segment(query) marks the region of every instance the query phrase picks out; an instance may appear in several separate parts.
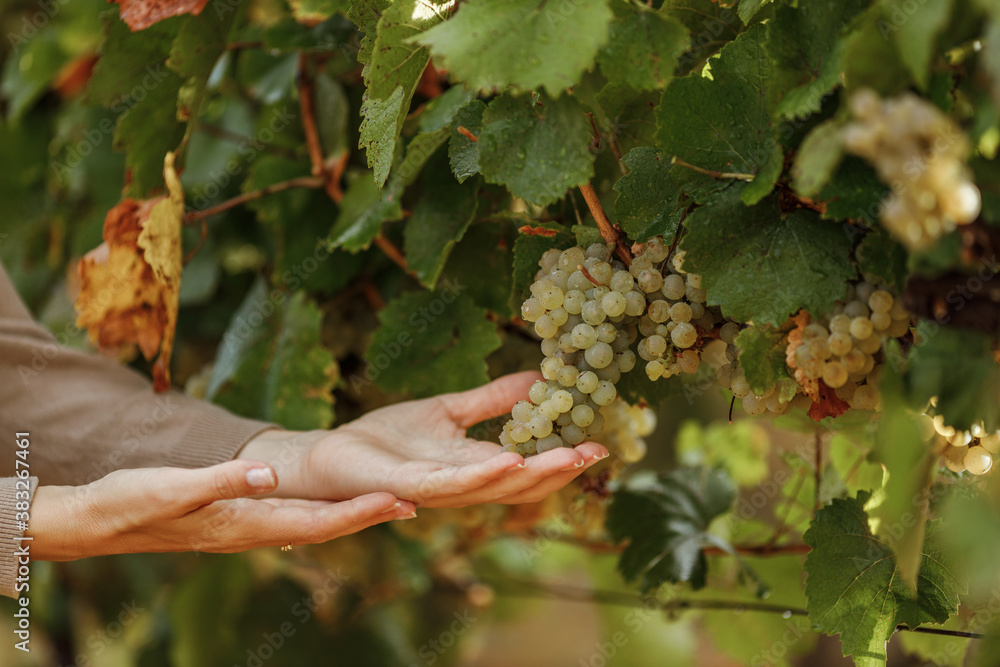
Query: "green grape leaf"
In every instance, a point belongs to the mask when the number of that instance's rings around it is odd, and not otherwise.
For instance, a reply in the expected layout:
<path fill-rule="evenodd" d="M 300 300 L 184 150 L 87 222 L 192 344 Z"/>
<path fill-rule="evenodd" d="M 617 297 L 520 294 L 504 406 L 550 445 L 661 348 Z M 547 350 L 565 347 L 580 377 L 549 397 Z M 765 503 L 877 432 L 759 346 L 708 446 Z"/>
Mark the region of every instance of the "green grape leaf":
<path fill-rule="evenodd" d="M 933 321 L 921 321 L 916 328 L 916 343 L 909 353 L 909 362 L 905 377 L 910 397 L 910 404 L 915 408 L 923 408 L 933 395 L 938 397 L 936 411 L 944 417 L 945 423 L 961 430 L 967 430 L 972 424 L 982 421 L 987 431 L 997 430 L 1000 426 L 1000 406 L 996 398 L 996 389 L 1000 384 L 1000 370 L 994 360 L 989 336 L 985 333 L 945 326 Z"/>
<path fill-rule="evenodd" d="M 665 583 L 689 582 L 695 591 L 705 586 L 708 567 L 702 549 L 707 546 L 719 546 L 725 542 L 707 531 L 713 520 L 729 511 L 734 500 L 735 490 L 727 474 L 722 469 L 679 468 L 659 476 L 654 484 L 640 490 L 623 489 L 614 493 L 606 518 L 606 528 L 615 543 L 629 541 L 621 555 L 618 568 L 626 581 L 640 580 L 640 589 L 645 594 Z"/>
<path fill-rule="evenodd" d="M 873 275 L 885 283 L 896 293 L 902 292 L 907 278 L 907 254 L 905 248 L 886 231 L 880 227 L 867 233 L 855 252 L 860 272 Z"/>
<path fill-rule="evenodd" d="M 329 427 L 333 420 L 332 389 L 339 376 L 337 361 L 321 344 L 320 333 L 323 314 L 301 291 L 291 294 L 275 288 L 270 289 L 259 279 L 235 314 L 223 339 L 206 394 L 216 403 L 238 414 L 279 424 L 287 428 L 303 430 Z"/>
<path fill-rule="evenodd" d="M 608 27 L 613 17 L 606 0 L 576 0 L 570 3 L 548 3 L 543 0 L 507 0 L 500 2 L 485 0 L 469 0 L 452 18 L 417 37 L 414 41 L 429 47 L 437 63 L 457 80 L 478 91 L 489 93 L 507 88 L 519 93 L 543 88 L 554 97 L 575 84 L 593 64 L 599 48 L 608 40 Z"/>
<path fill-rule="evenodd" d="M 828 120 L 817 125 L 804 139 L 796 152 L 792 170 L 792 187 L 800 196 L 812 198 L 817 195 L 829 181 L 843 158 L 843 150 L 841 138 L 842 125 L 834 120 Z"/>
<path fill-rule="evenodd" d="M 669 244 L 676 234 L 683 210 L 679 203 L 680 189 L 671 172 L 670 157 L 651 147 L 632 148 L 622 159 L 622 163 L 630 172 L 618 179 L 614 186 L 617 197 L 614 204 L 614 210 L 618 223 L 630 238 L 641 242 L 652 236 L 663 235 Z"/>
<path fill-rule="evenodd" d="M 782 379 L 789 377 L 786 362 L 787 335 L 783 332 L 771 330 L 761 326 L 750 326 L 743 329 L 738 335 L 735 342 L 739 350 L 739 360 L 750 388 L 755 394 L 760 395 L 773 387 Z"/>
<path fill-rule="evenodd" d="M 782 3 L 777 6 L 774 17 L 768 24 L 769 39 L 767 49 L 774 65 L 774 80 L 771 92 L 778 116 L 788 119 L 804 118 L 820 110 L 822 98 L 839 84 L 842 70 L 840 58 L 841 35 L 845 27 L 870 4 L 868 0 L 826 1 L 802 3 L 796 6 Z"/>
<path fill-rule="evenodd" d="M 337 215 L 337 208 L 323 190 L 291 189 L 248 203 L 247 206 L 255 211 L 259 220 L 270 230 L 274 240 L 275 259 L 271 282 L 293 291 L 303 287 L 313 292 L 332 293 L 344 286 L 361 268 L 363 257 L 345 252 L 329 251 L 326 246 L 326 235 L 329 230 L 329 219 Z M 309 164 L 274 155 L 260 155 L 251 165 L 241 187 L 244 192 L 250 191 L 301 176 L 309 174 Z M 288 220 L 298 220 L 297 225 L 287 225 Z"/>
<path fill-rule="evenodd" d="M 578 245 L 585 249 L 591 245 L 597 243 L 605 243 L 598 227 L 583 225 L 575 225 L 571 228 Z"/>
<path fill-rule="evenodd" d="M 735 172 L 754 176 L 754 187 L 743 190 L 747 203 L 753 203 L 768 193 L 773 187 L 781 169 L 781 151 L 768 109 L 767 96 L 772 69 L 764 53 L 766 30 L 762 24 L 749 29 L 730 44 L 723 48 L 719 59 L 711 61 L 712 79 L 707 78 L 696 72 L 675 80 L 669 85 L 657 110 L 658 142 L 665 152 L 697 167 L 729 173 Z"/>
<path fill-rule="evenodd" d="M 446 169 L 434 169 L 425 181 L 423 197 L 416 205 L 404 229 L 404 251 L 409 268 L 414 271 L 421 283 L 429 289 L 434 289 L 446 262 L 455 244 L 461 240 L 475 216 L 478 200 L 479 178 L 464 185 L 455 181 Z"/>
<path fill-rule="evenodd" d="M 185 19 L 174 18 L 159 22 L 142 31 L 142 38 L 137 39 L 115 13 L 105 14 L 105 40 L 101 48 L 101 54 L 88 85 L 88 99 L 108 108 L 120 116 L 114 131 L 114 149 L 126 152 L 126 167 L 129 173 L 128 193 L 140 197 L 163 184 L 163 162 L 165 154 L 175 148 L 183 137 L 184 127 L 177 119 L 177 101 L 183 80 L 166 65 L 175 34 Z"/>
<path fill-rule="evenodd" d="M 475 305 L 471 298 L 464 294 L 465 286 L 455 282 L 444 282 L 436 292 L 423 291 L 406 293 L 392 301 L 378 314 L 380 325 L 374 334 L 365 356 L 368 364 L 364 379 L 375 383 L 384 390 L 419 397 L 433 396 L 442 393 L 466 390 L 486 383 L 489 379 L 485 357 L 501 346 L 501 342 L 493 324 L 488 321 L 486 310 Z"/>
<path fill-rule="evenodd" d="M 862 220 L 871 224 L 877 223 L 883 203 L 890 190 L 879 180 L 873 168 L 862 159 L 848 155 L 841 163 L 832 177 L 815 197 L 817 201 L 822 202 L 825 206 L 824 218 L 839 220 L 845 219 Z"/>
<path fill-rule="evenodd" d="M 353 253 L 367 249 L 379 234 L 383 222 L 400 220 L 403 216 L 401 201 L 404 190 L 417 177 L 424 165 L 447 138 L 449 132 L 445 129 L 435 132 L 418 134 L 408 145 L 405 157 L 384 190 L 380 191 L 375 181 L 364 183 L 366 176 L 356 179 L 346 193 L 341 205 L 340 212 L 328 236 L 328 248 L 343 248 Z"/>
<path fill-rule="evenodd" d="M 371 64 L 377 33 L 377 26 L 383 12 L 392 5 L 392 0 L 352 0 L 348 16 L 365 36 L 361 40 L 357 59 L 359 63 L 366 65 Z"/>
<path fill-rule="evenodd" d="M 882 16 L 882 7 L 880 3 L 872 6 L 852 25 L 852 29 L 844 38 L 841 51 L 841 68 L 846 87 L 851 91 L 867 86 L 884 96 L 893 95 L 909 87 L 912 80 L 909 70 L 902 61 L 893 40 L 887 38 L 887 23 Z"/>
<path fill-rule="evenodd" d="M 688 398 L 689 404 L 693 404 L 694 397 L 702 395 L 704 385 L 696 380 L 698 375 L 692 377 L 693 382 L 686 382 L 678 377 L 666 379 L 650 380 L 645 371 L 645 362 L 640 359 L 633 370 L 623 374 L 616 386 L 618 393 L 627 403 L 635 405 L 644 403 L 656 409 L 660 407 L 669 397 L 682 393 Z"/>
<path fill-rule="evenodd" d="M 883 21 L 889 22 L 901 59 L 912 74 L 914 79 L 923 90 L 928 88 L 931 61 L 938 52 L 936 41 L 937 36 L 948 24 L 951 14 L 952 0 L 940 0 L 936 2 L 920 3 L 903 13 L 899 6 L 883 6 Z"/>
<path fill-rule="evenodd" d="M 264 30 L 261 35 L 265 50 L 291 51 L 298 50 L 340 52 L 344 58 L 348 57 L 349 44 L 355 37 L 354 25 L 340 16 L 334 16 L 329 20 L 313 25 L 304 25 L 289 17 L 285 17 Z"/>
<path fill-rule="evenodd" d="M 749 25 L 754 16 L 759 12 L 764 5 L 773 1 L 771 0 L 740 0 L 737 12 L 745 25 Z"/>
<path fill-rule="evenodd" d="M 374 45 L 370 60 L 364 69 L 366 90 L 361 109 L 362 120 L 360 132 L 359 147 L 366 149 L 368 164 L 373 170 L 375 180 L 381 189 L 388 177 L 400 133 L 409 110 L 411 101 L 422 74 L 430 59 L 427 49 L 414 45 L 411 38 L 442 20 L 438 9 L 427 0 L 397 0 L 381 12 L 378 20 Z"/>
<path fill-rule="evenodd" d="M 340 207 L 340 212 L 329 234 L 327 244 L 329 249 L 343 248 L 351 252 L 358 252 L 368 248 L 381 231 L 382 222 L 401 220 L 403 216 L 402 206 L 400 200 L 402 193 L 389 188 L 380 193 L 374 181 L 363 175 L 355 179 L 346 192 Z"/>
<path fill-rule="evenodd" d="M 691 36 L 691 49 L 678 60 L 678 71 L 683 73 L 701 70 L 704 63 L 721 48 L 738 36 L 743 28 L 738 12 L 733 9 L 731 5 L 709 0 L 664 0 L 661 10 L 677 20 L 687 27 Z"/>
<path fill-rule="evenodd" d="M 347 12 L 351 4 L 348 0 L 289 0 L 293 15 L 297 21 L 311 25 L 328 20 L 336 13 L 342 13 Z"/>
<path fill-rule="evenodd" d="M 528 97 L 518 98 L 505 94 L 492 101 L 483 113 L 478 145 L 480 169 L 487 182 L 505 185 L 513 195 L 540 206 L 548 205 L 563 197 L 567 189 L 586 183 L 593 175 L 594 154 L 588 149 L 591 138 L 586 117 L 576 100 L 567 96 L 555 100 L 543 96 L 536 104 Z"/>
<path fill-rule="evenodd" d="M 177 109 L 179 117 L 184 118 L 196 117 L 199 112 L 209 77 L 221 55 L 225 52 L 235 12 L 203 12 L 199 15 L 190 17 L 185 20 L 172 44 L 167 62 L 167 66 L 178 74 L 184 81 Z"/>
<path fill-rule="evenodd" d="M 539 262 L 545 251 L 554 248 L 564 249 L 576 244 L 576 238 L 560 225 L 548 223 L 533 226 L 554 231 L 553 236 L 530 235 L 522 234 L 518 236 L 514 244 L 513 253 L 513 290 L 511 295 L 512 307 L 519 314 L 521 298 L 534 281 L 535 274 L 539 271 Z"/>
<path fill-rule="evenodd" d="M 818 315 L 829 312 L 837 299 L 843 298 L 849 280 L 856 278 L 856 270 L 850 262 L 851 240 L 838 226 L 821 221 L 813 212 L 799 209 L 783 218 L 773 197 L 749 209 L 741 203 L 738 187 L 730 187 L 708 204 L 694 211 L 685 223 L 688 233 L 681 242 L 681 249 L 686 251 L 685 266 L 703 275 L 703 286 L 707 291 L 709 305 L 720 305 L 726 315 L 739 321 L 778 326 L 801 308 Z M 725 254 L 718 251 L 719 247 L 726 247 Z"/>
<path fill-rule="evenodd" d="M 618 84 L 625 84 L 637 91 L 662 89 L 671 81 L 678 57 L 688 49 L 689 39 L 686 27 L 667 15 L 632 6 L 624 15 L 617 18 L 611 23 L 609 42 L 600 52 L 598 62 L 606 78 Z"/>
<path fill-rule="evenodd" d="M 943 623 L 956 611 L 963 585 L 956 577 L 938 536 L 940 522 L 929 523 L 923 551 L 916 592 L 912 592 L 899 578 L 891 547 L 871 534 L 864 506 L 870 495 L 862 492 L 855 498 L 835 499 L 817 512 L 803 540 L 812 548 L 805 563 L 807 606 L 812 622 L 827 634 L 840 633 L 843 654 L 852 656 L 859 667 L 885 666 L 886 643 L 899 623 L 914 627 L 927 623 Z"/>
<path fill-rule="evenodd" d="M 440 279 L 449 280 L 468 286 L 467 294 L 476 304 L 504 317 L 510 314 L 510 298 L 513 284 L 512 273 L 513 254 L 511 249 L 512 241 L 507 237 L 511 235 L 504 226 L 490 223 L 472 225 L 450 254 Z M 489 275 L 489 279 L 482 278 Z"/>
<path fill-rule="evenodd" d="M 458 132 L 458 127 L 463 127 L 476 137 L 481 133 L 482 117 L 487 105 L 479 100 L 472 100 L 459 109 L 454 116 L 451 131 L 449 146 L 449 156 L 452 172 L 460 183 L 475 174 L 479 173 L 479 143 Z"/>
<path fill-rule="evenodd" d="M 352 121 L 349 101 L 342 85 L 325 71 L 321 71 L 316 74 L 315 81 L 315 101 L 318 133 L 323 151 L 326 156 L 334 156 L 343 154 L 348 147 L 348 131 L 349 125 Z"/>
<path fill-rule="evenodd" d="M 474 93 L 462 86 L 453 86 L 445 90 L 442 94 L 428 102 L 418 116 L 419 130 L 422 132 L 432 132 L 450 127 L 457 113 L 474 99 Z"/>

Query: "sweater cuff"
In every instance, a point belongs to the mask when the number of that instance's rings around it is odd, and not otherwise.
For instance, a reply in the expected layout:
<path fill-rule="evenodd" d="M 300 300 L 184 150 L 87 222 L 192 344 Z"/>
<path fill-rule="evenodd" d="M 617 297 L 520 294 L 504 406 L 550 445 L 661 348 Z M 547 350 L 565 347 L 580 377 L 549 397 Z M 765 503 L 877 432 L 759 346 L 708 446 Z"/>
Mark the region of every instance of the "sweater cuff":
<path fill-rule="evenodd" d="M 26 491 L 23 487 L 27 481 L 29 507 L 38 483 L 37 477 L 30 477 L 26 480 L 14 477 L 0 479 L 0 596 L 17 597 L 15 589 L 19 560 L 18 550 L 25 544 L 17 539 L 23 536 L 24 530 L 17 527 L 16 512 L 16 502 L 24 502 L 23 498 L 18 500 L 17 493 Z"/>
<path fill-rule="evenodd" d="M 167 454 L 166 465 L 185 468 L 196 468 L 207 467 L 232 460 L 244 446 L 255 436 L 264 431 L 282 428 L 274 424 L 238 417 L 218 409 L 213 409 L 199 416 L 188 429 L 182 439 L 173 445 Z"/>

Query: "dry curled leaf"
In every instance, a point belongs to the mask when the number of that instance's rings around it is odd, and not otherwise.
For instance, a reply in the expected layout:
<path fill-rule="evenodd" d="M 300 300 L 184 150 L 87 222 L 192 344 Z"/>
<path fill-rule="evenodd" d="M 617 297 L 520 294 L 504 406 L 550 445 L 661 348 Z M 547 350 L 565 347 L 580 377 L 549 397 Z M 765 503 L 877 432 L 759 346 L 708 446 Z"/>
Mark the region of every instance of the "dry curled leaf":
<path fill-rule="evenodd" d="M 817 395 L 814 400 L 807 413 L 809 417 L 815 421 L 820 421 L 827 416 L 836 417 L 842 415 L 848 410 L 850 406 L 836 395 L 835 390 L 831 388 L 821 380 L 816 380 L 817 388 Z"/>
<path fill-rule="evenodd" d="M 154 387 L 160 393 L 170 388 L 169 366 L 176 328 L 182 259 L 180 238 L 183 218 L 183 191 L 173 166 L 174 154 L 168 153 L 165 159 L 164 173 L 169 195 L 148 200 L 125 199 L 108 212 L 103 231 L 104 243 L 87 254 L 79 263 L 81 290 L 76 302 L 78 313 L 77 325 L 88 329 L 92 341 L 101 349 L 110 350 L 136 345 L 147 360 L 157 359 L 153 367 Z"/>
<path fill-rule="evenodd" d="M 206 5 L 208 0 L 111 0 L 120 5 L 120 16 L 133 32 L 141 30 L 165 19 L 187 13 L 198 15 Z"/>

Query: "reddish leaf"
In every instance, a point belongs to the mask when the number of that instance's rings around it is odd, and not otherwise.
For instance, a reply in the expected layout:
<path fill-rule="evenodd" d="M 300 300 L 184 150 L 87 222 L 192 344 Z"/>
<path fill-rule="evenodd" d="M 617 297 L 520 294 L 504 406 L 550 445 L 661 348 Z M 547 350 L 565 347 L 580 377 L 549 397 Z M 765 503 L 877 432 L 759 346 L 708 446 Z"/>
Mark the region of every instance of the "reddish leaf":
<path fill-rule="evenodd" d="M 518 230 L 522 235 L 530 236 L 555 237 L 558 232 L 552 229 L 548 229 L 541 227 L 534 227 L 526 225 L 519 228 Z"/>
<path fill-rule="evenodd" d="M 815 421 L 819 421 L 828 416 L 836 417 L 842 415 L 849 409 L 849 405 L 837 396 L 834 389 L 830 388 L 821 380 L 817 380 L 818 388 L 818 396 L 814 401 L 807 413 L 809 417 Z"/>
<path fill-rule="evenodd" d="M 158 22 L 171 17 L 187 13 L 198 15 L 206 5 L 208 0 L 110 0 L 119 4 L 121 17 L 133 32 L 144 29 Z"/>

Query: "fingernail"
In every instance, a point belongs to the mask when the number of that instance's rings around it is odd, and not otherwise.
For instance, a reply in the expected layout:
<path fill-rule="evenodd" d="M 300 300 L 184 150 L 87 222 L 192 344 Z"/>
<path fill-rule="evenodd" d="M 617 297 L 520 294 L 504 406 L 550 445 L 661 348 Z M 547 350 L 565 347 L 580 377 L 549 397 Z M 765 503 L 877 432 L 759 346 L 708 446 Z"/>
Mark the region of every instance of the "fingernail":
<path fill-rule="evenodd" d="M 277 482 L 273 472 L 270 468 L 254 468 L 246 472 L 246 479 L 248 484 L 255 489 L 269 490 L 275 487 Z"/>
<path fill-rule="evenodd" d="M 402 516 L 397 518 L 396 520 L 407 520 L 411 519 L 416 518 L 417 515 L 415 511 L 407 515 Z"/>
<path fill-rule="evenodd" d="M 567 472 L 565 471 L 570 471 L 577 470 L 585 465 L 586 465 L 586 461 L 582 460 L 572 466 L 568 468 L 565 468 L 561 471 Z"/>
<path fill-rule="evenodd" d="M 596 455 L 593 458 L 594 461 L 599 461 L 604 459 L 610 456 L 610 454 L 606 452 L 602 454 Z"/>
<path fill-rule="evenodd" d="M 397 501 L 391 506 L 379 514 L 384 514 L 389 513 L 394 511 L 401 506 L 401 503 Z"/>

